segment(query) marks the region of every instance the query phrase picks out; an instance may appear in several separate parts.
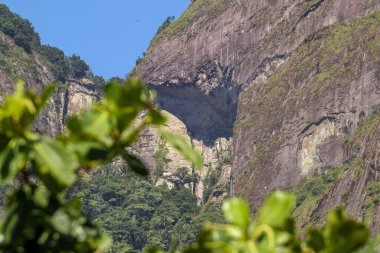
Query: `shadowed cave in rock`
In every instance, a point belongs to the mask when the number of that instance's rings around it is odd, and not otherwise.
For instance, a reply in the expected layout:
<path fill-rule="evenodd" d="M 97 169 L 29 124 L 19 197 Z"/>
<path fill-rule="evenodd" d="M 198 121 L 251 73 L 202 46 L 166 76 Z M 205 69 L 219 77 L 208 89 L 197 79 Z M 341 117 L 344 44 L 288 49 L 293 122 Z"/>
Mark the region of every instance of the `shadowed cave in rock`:
<path fill-rule="evenodd" d="M 161 108 L 171 113 L 185 123 L 192 138 L 202 141 L 208 146 L 212 146 L 216 139 L 223 137 L 228 138 L 232 137 L 233 129 L 233 125 L 236 119 L 239 88 L 232 84 L 219 86 L 213 89 L 207 94 L 200 89 L 196 84 L 185 84 L 179 85 L 169 84 L 157 85 L 149 85 L 149 89 L 157 91 L 157 102 Z"/>

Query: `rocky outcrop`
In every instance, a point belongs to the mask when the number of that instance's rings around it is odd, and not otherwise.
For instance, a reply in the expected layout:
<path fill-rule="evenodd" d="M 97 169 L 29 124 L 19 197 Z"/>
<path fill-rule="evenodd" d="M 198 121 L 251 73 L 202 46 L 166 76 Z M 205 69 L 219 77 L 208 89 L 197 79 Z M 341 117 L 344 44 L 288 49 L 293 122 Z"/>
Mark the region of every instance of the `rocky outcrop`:
<path fill-rule="evenodd" d="M 372 232 L 376 234 L 380 233 L 380 222 L 379 224 L 380 210 L 379 206 L 380 200 L 380 181 L 379 158 L 380 118 L 378 113 L 375 114 L 361 121 L 357 129 L 349 138 L 345 139 L 344 144 L 337 147 L 337 150 L 344 150 L 344 162 L 338 167 L 328 169 L 327 173 L 332 170 L 336 171 L 337 177 L 329 183 L 316 199 L 313 200 L 314 204 L 310 205 L 310 201 L 301 202 L 295 211 L 295 216 L 299 219 L 300 227 L 307 227 L 313 224 L 320 224 L 324 219 L 328 211 L 341 205 L 344 204 L 351 215 L 371 225 Z M 304 214 L 308 214 L 308 218 L 302 217 Z"/>
<path fill-rule="evenodd" d="M 70 80 L 63 84 L 59 85 L 51 98 L 44 111 L 43 111 L 34 125 L 34 129 L 40 132 L 47 133 L 51 135 L 55 135 L 63 131 L 66 120 L 69 116 L 76 115 L 81 112 L 89 110 L 92 104 L 101 98 L 101 93 L 97 86 L 91 81 L 85 78 L 80 80 Z"/>
<path fill-rule="evenodd" d="M 183 167 L 187 168 L 189 173 L 198 176 L 198 182 L 189 186 L 198 198 L 200 203 L 204 200 L 204 196 L 205 181 L 207 177 L 216 167 L 220 166 L 221 173 L 218 176 L 218 187 L 209 194 L 220 191 L 211 198 L 218 201 L 229 195 L 229 190 L 227 187 L 229 180 L 231 170 L 231 166 L 230 162 L 223 163 L 223 158 L 231 152 L 232 139 L 219 138 L 211 145 L 205 144 L 203 141 L 192 138 L 185 124 L 170 112 L 162 111 L 168 120 L 165 126 L 166 130 L 181 136 L 191 144 L 203 156 L 203 168 L 199 170 L 195 170 L 191 164 L 180 154 L 163 140 L 159 138 L 158 133 L 152 128 L 146 128 L 142 134 L 138 142 L 134 144 L 131 150 L 140 158 L 144 161 L 148 168 L 150 168 L 153 179 L 158 184 L 170 184 L 165 178 L 169 177 L 179 169 Z M 161 170 L 159 174 L 157 170 Z"/>
<path fill-rule="evenodd" d="M 137 143 L 133 147 L 133 151 L 143 160 L 147 167 L 153 170 L 157 167 L 157 159 L 160 159 L 165 162 L 162 164 L 168 168 L 165 169 L 167 173 L 173 173 L 177 168 L 184 167 L 191 168 L 190 163 L 177 152 L 172 148 L 161 140 L 158 134 L 154 128 L 148 127 L 143 132 L 141 137 Z M 186 139 L 188 142 L 192 142 L 190 138 L 187 131 L 186 125 L 176 117 L 170 113 L 163 111 L 163 115 L 164 114 L 168 121 L 165 126 L 165 129 L 171 132 L 179 135 Z M 161 149 L 163 157 L 158 157 L 154 155 Z M 164 149 L 168 149 L 165 152 Z"/>

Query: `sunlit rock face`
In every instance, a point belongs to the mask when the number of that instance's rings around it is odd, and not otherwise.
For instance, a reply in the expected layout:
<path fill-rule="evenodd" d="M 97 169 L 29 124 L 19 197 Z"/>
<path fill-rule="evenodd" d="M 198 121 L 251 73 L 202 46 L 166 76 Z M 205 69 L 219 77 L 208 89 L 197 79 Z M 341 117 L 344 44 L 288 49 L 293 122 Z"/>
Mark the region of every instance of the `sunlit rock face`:
<path fill-rule="evenodd" d="M 220 87 L 211 92 L 218 96 L 225 96 L 224 102 L 220 103 L 215 99 L 212 104 L 204 98 L 206 94 L 196 89 L 189 90 L 192 97 L 182 94 L 181 100 L 189 100 L 197 101 L 197 109 L 207 110 L 207 116 L 195 115 L 190 113 L 192 109 L 185 106 L 183 108 L 173 107 L 178 100 L 171 96 L 175 88 L 159 94 L 158 102 L 165 108 L 165 102 L 173 109 L 172 113 L 164 112 L 169 121 L 165 127 L 168 131 L 181 135 L 204 156 L 204 168 L 196 172 L 190 163 L 181 155 L 161 140 L 155 130 L 149 127 L 143 131 L 140 141 L 131 149 L 142 159 L 153 174 L 157 168 L 156 154 L 162 144 L 167 151 L 164 158 L 165 164 L 164 172 L 157 180 L 156 184 L 169 184 L 165 177 L 169 176 L 182 167 L 188 168 L 190 174 L 199 174 L 199 181 L 195 184 L 189 186 L 199 199 L 200 204 L 203 200 L 203 181 L 211 169 L 216 166 L 221 156 L 229 150 L 232 144 L 230 138 L 216 138 L 223 136 L 230 137 L 232 133 L 232 125 L 234 121 L 234 116 L 226 121 L 229 116 L 231 109 L 236 113 L 237 100 L 236 99 L 237 93 L 230 84 L 228 80 L 224 80 L 226 87 Z M 82 112 L 90 110 L 92 104 L 100 100 L 102 95 L 99 85 L 86 78 L 76 79 L 69 76 L 66 81 L 56 85 L 56 89 L 45 108 L 40 114 L 33 126 L 33 130 L 53 136 L 63 132 L 68 117 L 78 115 Z M 13 93 L 18 79 L 24 80 L 26 87 L 34 89 L 40 92 L 44 86 L 54 82 L 54 76 L 44 58 L 37 53 L 29 54 L 17 46 L 12 39 L 0 32 L 0 46 L 8 48 L 8 56 L 0 55 L 2 60 L 10 63 L 12 68 L 2 65 L 0 67 L 0 93 L 4 96 L 0 96 L 0 102 L 3 102 L 5 95 Z M 227 195 L 228 190 L 224 185 L 228 183 L 231 165 L 224 165 L 218 185 L 220 186 L 214 200 L 218 201 Z M 214 78 L 201 78 L 203 82 L 216 82 L 225 75 L 216 69 Z M 208 129 L 218 126 L 211 138 L 207 135 Z M 220 111 L 218 118 L 213 120 L 207 117 L 213 117 L 215 109 Z M 184 114 L 193 115 L 190 121 L 183 118 Z M 195 131 L 202 124 L 201 131 Z M 213 106 L 209 110 L 208 106 Z M 186 120 L 186 124 L 181 120 Z"/>
<path fill-rule="evenodd" d="M 346 204 L 352 215 L 358 218 L 373 217 L 369 222 L 374 232 L 379 230 L 380 205 L 371 202 L 373 185 L 379 180 L 377 147 L 378 137 L 375 123 L 369 123 L 380 108 L 380 57 L 380 16 L 379 12 L 380 2 L 376 0 L 320 0 L 310 1 L 296 0 L 224 1 L 200 0 L 192 4 L 182 17 L 167 30 L 154 39 L 145 59 L 137 68 L 137 74 L 157 91 L 159 104 L 184 122 L 192 136 L 209 143 L 218 137 L 230 137 L 232 128 L 233 148 L 233 163 L 231 177 L 232 193 L 246 198 L 255 210 L 267 194 L 275 189 L 296 189 L 301 183 L 332 170 L 344 171 L 325 186 L 325 190 L 308 209 L 297 211 L 305 217 L 313 217 L 313 222 L 321 222 L 327 210 L 341 203 Z"/>
<path fill-rule="evenodd" d="M 335 125 L 334 118 L 325 119 L 317 125 L 311 126 L 315 129 L 307 129 L 301 138 L 297 159 L 299 164 L 298 165 L 301 171 L 301 176 L 305 177 L 321 172 L 322 167 L 337 167 L 342 163 L 344 156 L 342 148 L 342 138 L 340 138 L 341 134 Z"/>
<path fill-rule="evenodd" d="M 89 80 L 85 79 L 81 79 L 79 80 L 69 80 L 64 84 L 57 87 L 55 92 L 51 98 L 45 109 L 41 114 L 34 126 L 35 130 L 53 135 L 55 135 L 63 131 L 65 123 L 68 117 L 79 114 L 79 113 L 90 110 L 93 103 L 100 100 L 101 96 L 101 92 L 95 84 Z"/>
<path fill-rule="evenodd" d="M 175 173 L 178 169 L 183 167 L 187 168 L 189 174 L 195 174 L 199 176 L 198 183 L 187 185 L 198 198 L 200 204 L 203 200 L 204 181 L 208 174 L 218 166 L 221 166 L 221 171 L 215 191 L 218 191 L 212 199 L 218 203 L 228 195 L 229 189 L 228 187 L 231 169 L 231 164 L 227 163 L 219 165 L 221 159 L 231 154 L 232 139 L 222 138 L 216 139 L 212 145 L 207 144 L 200 140 L 193 138 L 190 134 L 184 122 L 172 114 L 166 111 L 162 111 L 168 120 L 164 127 L 166 130 L 181 136 L 193 146 L 203 157 L 203 167 L 199 170 L 194 168 L 187 160 L 168 144 L 161 139 L 155 129 L 150 127 L 144 130 L 138 142 L 134 144 L 131 150 L 144 162 L 151 171 L 153 181 L 156 180 L 155 184 L 161 185 L 166 184 L 172 187 L 166 178 Z M 160 160 L 165 160 L 165 165 L 161 175 L 156 178 L 156 171 Z M 166 148 L 165 157 L 158 158 L 157 155 Z"/>

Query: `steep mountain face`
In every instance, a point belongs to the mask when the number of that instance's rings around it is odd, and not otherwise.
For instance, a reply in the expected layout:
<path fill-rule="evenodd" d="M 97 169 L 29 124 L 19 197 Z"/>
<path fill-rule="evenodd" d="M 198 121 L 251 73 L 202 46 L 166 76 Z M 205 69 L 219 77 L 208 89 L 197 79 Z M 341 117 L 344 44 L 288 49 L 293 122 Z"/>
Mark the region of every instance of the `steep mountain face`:
<path fill-rule="evenodd" d="M 377 221 L 371 219 L 380 215 L 374 206 L 377 206 L 376 193 L 370 193 L 368 188 L 371 181 L 378 179 L 377 153 L 379 147 L 374 145 L 372 138 L 377 129 L 376 114 L 379 108 L 379 59 L 380 11 L 375 12 L 343 23 L 338 23 L 317 32 L 298 47 L 284 64 L 262 85 L 254 85 L 245 90 L 240 97 L 240 116 L 235 126 L 235 142 L 234 181 L 235 189 L 250 200 L 260 199 L 274 188 L 286 189 L 297 186 L 301 181 L 317 174 L 327 173 L 331 170 L 340 170 L 330 187 L 321 188 L 317 198 L 310 202 L 300 202 L 299 208 L 304 208 L 317 223 L 324 212 L 344 202 L 353 216 L 360 218 L 366 216 L 371 217 L 369 221 L 374 227 L 378 226 Z"/>
<path fill-rule="evenodd" d="M 168 129 L 184 136 L 204 157 L 204 168 L 197 183 L 190 186 L 200 201 L 218 202 L 232 190 L 232 194 L 245 197 L 255 209 L 274 188 L 295 191 L 297 198 L 297 208 L 293 211 L 301 228 L 323 222 L 327 210 L 344 203 L 352 215 L 369 223 L 374 232 L 380 232 L 380 175 L 379 171 L 380 107 L 380 2 L 376 0 L 243 0 L 236 1 L 218 0 L 196 0 L 181 17 L 156 36 L 141 64 L 137 66 L 136 72 L 158 95 L 158 104 L 168 112 Z M 54 135 L 62 131 L 66 117 L 88 108 L 90 104 L 99 99 L 98 81 L 92 75 L 82 76 L 66 70 L 65 59 L 55 48 L 40 46 L 37 35 L 25 40 L 25 34 L 14 27 L 4 27 L 5 22 L 0 22 L 0 93 L 5 94 L 12 92 L 17 78 L 25 79 L 27 86 L 40 90 L 47 83 L 57 81 L 61 84 L 34 126 L 35 130 Z M 147 129 L 134 149 L 154 171 L 158 184 L 182 167 L 187 168 L 190 174 L 195 174 L 191 166 L 157 137 L 152 129 Z M 0 19 L 9 12 L 0 4 Z M 233 162 L 231 170 L 231 144 L 233 148 Z"/>
<path fill-rule="evenodd" d="M 34 130 L 48 134 L 53 136 L 63 131 L 65 122 L 67 117 L 89 109 L 92 104 L 101 98 L 101 91 L 100 86 L 105 82 L 99 77 L 93 76 L 88 68 L 70 69 L 72 65 L 87 66 L 78 56 L 69 57 L 65 56 L 62 51 L 54 47 L 41 45 L 39 41 L 39 36 L 34 31 L 30 23 L 12 12 L 5 6 L 0 4 L 0 83 L 1 103 L 2 97 L 14 91 L 16 82 L 20 79 L 24 81 L 27 87 L 40 91 L 46 84 L 57 83 L 57 88 L 46 107 L 33 126 Z M 133 148 L 134 152 L 143 160 L 151 170 L 157 184 L 169 183 L 166 179 L 180 168 L 187 168 L 189 175 L 197 175 L 198 180 L 190 186 L 193 192 L 198 198 L 199 203 L 209 199 L 218 204 L 229 193 L 228 185 L 231 168 L 231 151 L 232 141 L 228 138 L 217 138 L 220 134 L 215 134 L 205 142 L 190 137 L 189 132 L 192 128 L 191 121 L 186 125 L 173 114 L 166 112 L 169 122 L 166 128 L 170 131 L 181 135 L 193 145 L 204 156 L 204 169 L 200 171 L 195 171 L 190 164 L 178 153 L 160 139 L 158 134 L 150 128 L 145 129 L 140 141 Z M 232 136 L 233 118 L 226 124 L 225 115 L 231 114 L 222 110 L 221 115 L 217 120 L 221 125 L 229 124 L 228 128 L 220 126 L 220 132 L 226 133 L 226 136 Z M 211 103 L 203 98 L 204 94 L 191 89 L 185 91 L 199 96 L 199 103 Z M 207 129 L 203 129 L 202 137 L 206 137 Z M 182 93 L 182 99 L 186 99 L 186 94 Z M 168 101 L 168 106 L 176 104 Z M 214 99 L 213 103 L 218 103 L 218 99 Z M 183 105 L 187 105 L 189 101 L 185 101 Z M 21 40 L 16 38 L 26 38 Z M 208 119 L 203 119 L 205 123 Z M 212 175 L 213 179 L 209 180 Z"/>
<path fill-rule="evenodd" d="M 38 118 L 33 127 L 37 131 L 47 133 L 51 135 L 55 135 L 62 132 L 66 118 L 71 115 L 77 114 L 81 111 L 86 110 L 90 107 L 92 103 L 100 99 L 101 95 L 99 90 L 94 82 L 88 79 L 84 78 L 82 79 L 78 79 L 68 80 L 63 83 L 59 84 L 54 94 L 51 98 L 45 109 Z M 34 66 L 31 73 L 31 69 L 25 69 L 21 64 L 15 63 L 14 76 L 18 76 L 19 79 L 25 81 L 26 86 L 40 91 L 44 85 L 56 82 L 52 74 L 44 64 L 40 62 L 41 59 L 39 55 L 29 55 L 19 49 L 23 59 L 19 59 L 22 61 L 26 59 L 32 63 L 28 67 Z M 0 93 L 4 95 L 12 93 L 14 90 L 17 79 L 15 78 L 10 78 L 10 74 L 4 73 L 0 68 Z M 9 45 L 12 47 L 18 47 L 14 45 Z M 0 51 L 0 56 L 3 56 L 1 52 Z"/>
<path fill-rule="evenodd" d="M 255 207 L 274 189 L 290 189 L 297 193 L 297 207 L 294 213 L 302 227 L 322 221 L 327 210 L 344 203 L 353 216 L 368 221 L 375 233 L 380 231 L 379 179 L 378 157 L 380 64 L 380 2 L 376 0 L 277 0 L 244 0 L 238 1 L 196 0 L 181 17 L 162 32 L 154 39 L 143 62 L 137 68 L 137 74 L 157 91 L 160 105 L 175 115 L 188 125 L 192 136 L 205 142 L 220 137 L 229 137 L 233 131 L 233 162 L 231 180 L 233 194 L 243 196 Z M 219 123 L 225 117 L 225 123 Z M 235 121 L 233 128 L 230 121 Z"/>

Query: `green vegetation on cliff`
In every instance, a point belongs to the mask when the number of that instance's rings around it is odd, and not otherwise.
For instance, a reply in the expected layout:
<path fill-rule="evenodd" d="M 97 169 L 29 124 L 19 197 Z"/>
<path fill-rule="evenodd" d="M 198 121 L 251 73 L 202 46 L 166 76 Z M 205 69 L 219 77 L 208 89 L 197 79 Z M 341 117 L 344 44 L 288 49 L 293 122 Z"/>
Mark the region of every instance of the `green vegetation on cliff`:
<path fill-rule="evenodd" d="M 380 113 L 378 112 L 377 112 L 372 115 L 366 120 L 365 120 L 359 124 L 358 128 L 353 135 L 346 139 L 345 145 L 348 146 L 354 144 L 359 141 L 360 141 L 365 137 L 371 138 L 371 137 L 375 132 L 378 128 L 380 124 Z"/>
<path fill-rule="evenodd" d="M 229 183 L 223 184 L 225 185 L 220 185 L 218 184 L 220 179 L 222 175 L 223 170 L 225 166 L 232 166 L 232 147 L 229 147 L 224 154 L 223 153 L 219 159 L 214 169 L 211 165 L 210 165 L 205 178 L 204 177 L 203 183 L 204 187 L 203 192 L 203 202 L 207 204 L 207 200 L 208 202 L 213 196 L 211 195 L 214 195 L 214 197 L 219 197 L 219 195 L 224 193 L 225 191 L 229 196 L 230 194 L 230 187 Z M 220 187 L 222 187 L 225 189 L 220 189 Z"/>
<path fill-rule="evenodd" d="M 18 15 L 13 13 L 4 5 L 0 3 L 0 30 L 10 37 L 16 42 L 14 43 L 22 48 L 27 52 L 31 53 L 33 49 L 37 49 L 40 45 L 40 39 L 38 34 L 34 32 L 34 28 L 28 20 L 23 19 Z"/>
<path fill-rule="evenodd" d="M 306 178 L 295 189 L 291 190 L 294 191 L 296 196 L 296 206 L 292 214 L 296 220 L 300 235 L 304 235 L 308 229 L 314 225 L 318 224 L 320 218 L 324 218 L 326 214 L 317 215 L 315 212 L 317 211 L 318 204 L 325 195 L 330 191 L 332 186 L 337 182 L 343 172 L 348 169 L 351 164 L 352 163 L 348 163 L 340 168 L 326 168 L 324 172 L 313 175 Z"/>
<path fill-rule="evenodd" d="M 5 72 L 10 79 L 14 81 L 19 78 L 27 78 L 23 75 L 31 74 L 36 71 L 36 65 L 44 63 L 54 75 L 54 81 L 59 81 L 63 83 L 68 79 L 73 78 L 79 79 L 91 74 L 89 67 L 86 62 L 76 55 L 70 57 L 66 56 L 63 51 L 55 47 L 48 45 L 41 45 L 40 36 L 35 32 L 31 23 L 27 20 L 22 18 L 18 15 L 11 12 L 6 5 L 0 3 L 0 36 L 6 35 L 10 40 L 3 38 L 0 42 L 0 55 L 1 69 Z M 35 74 L 33 76 L 37 77 L 39 75 Z M 95 77 L 99 80 L 101 78 Z"/>

